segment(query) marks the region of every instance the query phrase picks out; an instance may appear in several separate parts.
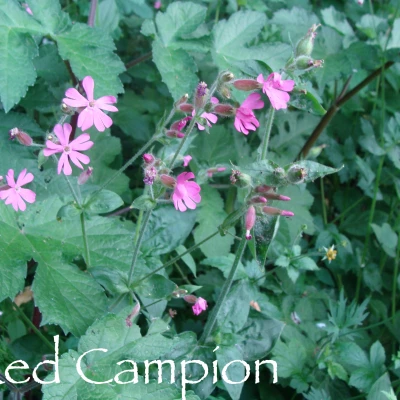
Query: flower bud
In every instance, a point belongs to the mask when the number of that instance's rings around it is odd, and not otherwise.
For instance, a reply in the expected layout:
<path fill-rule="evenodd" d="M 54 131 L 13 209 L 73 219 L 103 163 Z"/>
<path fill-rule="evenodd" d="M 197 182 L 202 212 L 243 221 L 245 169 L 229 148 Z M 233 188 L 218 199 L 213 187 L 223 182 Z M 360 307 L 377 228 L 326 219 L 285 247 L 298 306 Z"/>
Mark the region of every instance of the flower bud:
<path fill-rule="evenodd" d="M 186 103 L 189 97 L 189 96 L 190 95 L 186 94 L 182 96 L 179 100 L 174 103 L 176 109 L 179 105 Z"/>
<path fill-rule="evenodd" d="M 155 159 L 153 155 L 148 153 L 144 153 L 146 154 L 143 154 L 143 159 L 146 164 L 151 164 L 153 163 Z"/>
<path fill-rule="evenodd" d="M 185 136 L 182 132 L 174 130 L 169 130 L 166 132 L 166 136 L 173 138 L 177 138 L 181 139 Z"/>
<path fill-rule="evenodd" d="M 231 92 L 227 85 L 220 85 L 218 88 L 218 92 L 222 94 L 221 95 L 227 99 L 230 99 L 231 97 Z"/>
<path fill-rule="evenodd" d="M 246 238 L 247 240 L 251 240 L 252 236 L 251 236 L 250 232 L 254 225 L 256 220 L 256 212 L 254 206 L 250 206 L 247 211 L 246 217 L 245 218 Z"/>
<path fill-rule="evenodd" d="M 314 46 L 314 42 L 316 35 L 316 31 L 320 24 L 313 24 L 311 28 L 309 29 L 307 33 L 298 43 L 296 47 L 295 54 L 296 57 L 301 56 L 310 56 L 312 52 Z"/>
<path fill-rule="evenodd" d="M 227 83 L 233 80 L 234 78 L 234 74 L 232 72 L 228 71 L 225 71 L 220 74 L 220 82 L 225 83 Z"/>
<path fill-rule="evenodd" d="M 192 117 L 190 116 L 188 116 L 171 124 L 170 129 L 171 130 L 175 130 L 180 131 L 188 124 L 186 123 L 192 119 Z"/>
<path fill-rule="evenodd" d="M 289 217 L 294 216 L 294 213 L 293 213 L 289 211 L 281 210 L 277 208 L 273 207 L 265 206 L 262 209 L 262 211 L 266 214 L 270 215 L 274 215 L 291 216 Z"/>
<path fill-rule="evenodd" d="M 185 301 L 189 303 L 190 304 L 195 304 L 197 300 L 197 297 L 193 295 L 187 295 L 183 297 Z"/>
<path fill-rule="evenodd" d="M 233 82 L 233 85 L 236 89 L 244 91 L 249 91 L 259 89 L 261 89 L 263 85 L 253 79 L 238 79 Z"/>
<path fill-rule="evenodd" d="M 176 183 L 176 179 L 168 175 L 164 174 L 163 173 L 160 177 L 161 181 L 163 185 L 169 188 L 174 188 Z"/>
<path fill-rule="evenodd" d="M 75 113 L 75 109 L 71 107 L 64 103 L 62 103 L 60 107 L 62 112 L 65 114 L 70 115 L 76 114 Z"/>
<path fill-rule="evenodd" d="M 290 197 L 282 195 L 280 195 L 274 192 L 269 192 L 264 194 L 265 197 L 270 200 L 288 201 L 292 200 L 290 198 Z"/>
<path fill-rule="evenodd" d="M 132 321 L 134 317 L 135 317 L 140 314 L 139 313 L 141 308 L 139 303 L 137 303 L 130 314 L 127 317 L 125 321 L 126 322 L 126 326 L 131 327 L 133 323 Z"/>
<path fill-rule="evenodd" d="M 206 96 L 208 92 L 207 85 L 205 82 L 200 82 L 197 87 L 196 91 L 195 100 L 195 107 L 196 109 L 200 109 L 204 108 L 207 96 Z"/>
<path fill-rule="evenodd" d="M 261 196 L 256 196 L 252 198 L 251 198 L 250 202 L 255 204 L 260 203 L 267 203 L 267 199 L 265 197 Z"/>
<path fill-rule="evenodd" d="M 285 170 L 283 168 L 279 167 L 275 168 L 274 172 L 275 176 L 279 179 L 284 179 L 286 175 Z"/>
<path fill-rule="evenodd" d="M 270 186 L 266 185 L 260 185 L 255 188 L 255 192 L 259 193 L 263 193 L 268 192 L 274 190 L 274 188 Z"/>
<path fill-rule="evenodd" d="M 93 167 L 91 167 L 89 166 L 87 170 L 83 171 L 79 176 L 77 181 L 79 185 L 82 185 L 86 183 L 89 179 L 93 173 Z"/>
<path fill-rule="evenodd" d="M 144 176 L 143 182 L 147 185 L 152 185 L 156 176 L 157 176 L 157 170 L 153 165 L 152 167 L 151 165 L 144 169 Z"/>
<path fill-rule="evenodd" d="M 178 289 L 174 291 L 173 290 L 172 297 L 176 298 L 180 298 L 188 293 L 189 292 L 185 289 Z"/>
<path fill-rule="evenodd" d="M 14 128 L 9 131 L 9 139 L 12 140 L 16 139 L 19 143 L 25 146 L 31 146 L 33 142 L 32 138 L 26 133 L 22 131 L 17 128 Z"/>
<path fill-rule="evenodd" d="M 289 169 L 288 174 L 287 172 L 287 177 L 290 183 L 297 184 L 303 183 L 306 176 L 307 176 L 307 172 L 306 169 L 298 165 L 292 165 Z"/>
<path fill-rule="evenodd" d="M 192 113 L 194 109 L 194 107 L 193 105 L 188 103 L 185 103 L 178 106 L 179 110 L 185 113 Z"/>
<path fill-rule="evenodd" d="M 252 182 L 251 178 L 249 175 L 241 173 L 239 170 L 232 170 L 232 175 L 231 173 L 230 179 L 231 183 L 236 185 L 241 188 L 243 188 L 251 186 Z"/>
<path fill-rule="evenodd" d="M 213 174 L 218 172 L 222 172 L 226 170 L 226 168 L 224 167 L 218 167 L 214 168 L 211 168 L 207 170 L 207 176 L 210 178 L 212 178 Z"/>
<path fill-rule="evenodd" d="M 236 109 L 232 106 L 229 104 L 218 104 L 213 107 L 213 112 L 218 115 L 230 117 L 234 116 L 236 112 Z"/>

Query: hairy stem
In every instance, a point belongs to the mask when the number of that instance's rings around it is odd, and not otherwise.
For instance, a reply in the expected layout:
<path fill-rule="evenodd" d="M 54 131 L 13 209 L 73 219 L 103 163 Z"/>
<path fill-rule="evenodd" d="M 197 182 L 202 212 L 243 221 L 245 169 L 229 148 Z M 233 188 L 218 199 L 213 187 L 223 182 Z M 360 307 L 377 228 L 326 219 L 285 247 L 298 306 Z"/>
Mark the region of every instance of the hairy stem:
<path fill-rule="evenodd" d="M 85 217 L 83 211 L 80 215 L 81 227 L 83 239 L 84 246 L 85 256 L 87 267 L 89 270 L 91 267 L 91 263 L 90 254 L 87 236 L 86 227 Z"/>
<path fill-rule="evenodd" d="M 137 58 L 132 60 L 125 64 L 125 67 L 128 71 L 128 69 L 133 67 L 134 66 L 151 58 L 152 57 L 152 53 L 151 51 Z"/>
<path fill-rule="evenodd" d="M 275 109 L 271 106 L 267 113 L 265 130 L 260 148 L 261 148 L 261 152 L 259 154 L 259 160 L 265 160 L 267 156 L 268 149 L 272 127 L 273 122 L 275 114 Z"/>
<path fill-rule="evenodd" d="M 235 259 L 232 266 L 230 273 L 227 279 L 224 284 L 219 297 L 216 304 L 209 317 L 199 342 L 200 345 L 204 345 L 211 333 L 217 320 L 218 315 L 227 296 L 229 292 L 233 282 L 234 278 L 247 243 L 247 241 L 243 233 L 242 239 L 237 250 Z"/>
<path fill-rule="evenodd" d="M 98 0 L 91 0 L 90 12 L 89 13 L 88 20 L 87 24 L 91 27 L 95 26 L 94 25 L 96 14 L 96 12 Z"/>

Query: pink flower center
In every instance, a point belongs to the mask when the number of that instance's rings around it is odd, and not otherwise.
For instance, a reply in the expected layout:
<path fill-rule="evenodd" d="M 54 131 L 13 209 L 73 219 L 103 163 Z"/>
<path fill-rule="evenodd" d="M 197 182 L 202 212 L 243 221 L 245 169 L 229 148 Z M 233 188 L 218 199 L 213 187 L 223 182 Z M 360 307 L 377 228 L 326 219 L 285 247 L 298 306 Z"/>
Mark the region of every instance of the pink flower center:
<path fill-rule="evenodd" d="M 93 100 L 89 102 L 89 106 L 92 107 L 94 107 L 96 103 L 95 100 Z"/>
<path fill-rule="evenodd" d="M 19 192 L 21 188 L 19 187 L 21 186 L 15 186 L 14 188 L 16 192 Z"/>
<path fill-rule="evenodd" d="M 68 154 L 71 150 L 72 149 L 68 146 L 65 146 L 64 148 L 64 152 Z"/>

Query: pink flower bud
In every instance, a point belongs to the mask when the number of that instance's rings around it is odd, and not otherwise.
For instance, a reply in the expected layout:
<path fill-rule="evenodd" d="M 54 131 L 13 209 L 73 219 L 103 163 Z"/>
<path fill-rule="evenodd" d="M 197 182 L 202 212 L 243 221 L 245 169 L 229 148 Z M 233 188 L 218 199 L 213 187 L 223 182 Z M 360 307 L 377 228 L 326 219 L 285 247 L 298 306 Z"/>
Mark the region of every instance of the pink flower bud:
<path fill-rule="evenodd" d="M 32 138 L 26 133 L 22 131 L 17 128 L 14 128 L 9 131 L 9 139 L 12 140 L 16 139 L 19 143 L 25 146 L 31 146 L 33 142 Z"/>
<path fill-rule="evenodd" d="M 178 138 L 180 139 L 184 137 L 185 136 L 182 132 L 174 130 L 169 130 L 166 132 L 166 136 L 173 138 Z"/>
<path fill-rule="evenodd" d="M 233 82 L 233 85 L 236 89 L 244 91 L 250 91 L 258 89 L 261 89 L 263 85 L 253 79 L 238 79 Z"/>
<path fill-rule="evenodd" d="M 206 96 L 208 92 L 207 85 L 205 82 L 200 82 L 197 87 L 196 91 L 195 102 L 195 107 L 196 109 L 200 109 L 204 108 L 205 103 L 206 99 Z"/>
<path fill-rule="evenodd" d="M 236 111 L 236 109 L 232 106 L 228 104 L 218 104 L 213 107 L 213 112 L 219 115 L 224 116 L 230 117 L 235 115 Z"/>
<path fill-rule="evenodd" d="M 75 109 L 72 107 L 71 107 L 64 103 L 62 103 L 60 107 L 63 113 L 68 115 L 72 115 L 75 114 Z"/>
<path fill-rule="evenodd" d="M 192 159 L 193 158 L 189 155 L 185 156 L 183 158 L 184 163 L 183 161 L 183 166 L 186 167 L 187 167 L 189 163 Z"/>
<path fill-rule="evenodd" d="M 143 182 L 147 185 L 152 185 L 154 182 L 155 177 L 156 179 L 157 174 L 157 170 L 154 166 L 150 165 L 144 169 L 144 177 Z"/>
<path fill-rule="evenodd" d="M 204 299 L 200 297 L 198 297 L 196 302 L 192 307 L 193 312 L 195 315 L 199 315 L 201 312 L 206 310 L 208 306 L 207 301 Z"/>
<path fill-rule="evenodd" d="M 146 154 L 143 154 L 143 159 L 146 164 L 151 164 L 153 163 L 155 159 L 153 155 L 148 153 L 144 153 Z"/>
<path fill-rule="evenodd" d="M 246 217 L 245 218 L 246 238 L 248 240 L 250 240 L 252 237 L 250 233 L 250 232 L 254 225 L 256 220 L 256 212 L 254 206 L 250 206 L 247 211 Z"/>
<path fill-rule="evenodd" d="M 185 301 L 189 303 L 190 304 L 195 304 L 197 302 L 198 298 L 196 296 L 192 295 L 187 295 L 183 297 Z"/>
<path fill-rule="evenodd" d="M 261 196 L 257 196 L 253 197 L 250 201 L 252 203 L 267 203 L 267 199 L 265 197 Z"/>
<path fill-rule="evenodd" d="M 170 126 L 170 130 L 175 130 L 180 131 L 188 124 L 186 123 L 192 119 L 191 115 L 186 117 L 180 120 L 176 121 Z"/>
<path fill-rule="evenodd" d="M 78 184 L 81 185 L 85 184 L 89 179 L 93 173 L 93 167 L 91 167 L 89 166 L 87 170 L 83 171 L 79 176 L 78 179 Z"/>
<path fill-rule="evenodd" d="M 141 308 L 139 303 L 137 303 L 130 314 L 127 317 L 125 321 L 126 322 L 126 326 L 131 327 L 133 323 L 132 320 L 135 317 L 139 314 Z"/>
<path fill-rule="evenodd" d="M 185 113 L 187 113 L 191 114 L 193 112 L 194 108 L 193 104 L 185 103 L 178 106 L 179 110 Z"/>
<path fill-rule="evenodd" d="M 155 1 L 154 6 L 154 8 L 158 10 L 159 9 L 160 9 L 162 5 L 161 1 Z"/>
<path fill-rule="evenodd" d="M 176 179 L 168 175 L 164 174 L 163 173 L 160 177 L 161 181 L 163 185 L 169 188 L 174 188 L 176 184 Z"/>
<path fill-rule="evenodd" d="M 274 189 L 273 187 L 265 185 L 260 185 L 255 188 L 255 191 L 258 193 L 263 193 L 271 191 Z"/>
<path fill-rule="evenodd" d="M 278 215 L 287 216 L 289 217 L 294 216 L 294 213 L 293 213 L 289 211 L 281 210 L 277 208 L 274 207 L 264 206 L 262 209 L 263 212 L 269 215 Z"/>
<path fill-rule="evenodd" d="M 276 193 L 271 191 L 271 192 L 264 193 L 265 198 L 271 200 L 289 201 L 291 200 L 290 197 L 282 195 L 280 195 Z"/>

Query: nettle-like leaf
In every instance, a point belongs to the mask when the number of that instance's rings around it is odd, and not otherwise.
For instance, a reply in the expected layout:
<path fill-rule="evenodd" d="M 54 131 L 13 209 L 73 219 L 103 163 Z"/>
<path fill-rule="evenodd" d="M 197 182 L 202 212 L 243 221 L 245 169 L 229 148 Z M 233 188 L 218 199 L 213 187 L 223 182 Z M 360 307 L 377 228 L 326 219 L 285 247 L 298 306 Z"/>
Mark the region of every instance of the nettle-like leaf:
<path fill-rule="evenodd" d="M 81 79 L 88 75 L 92 76 L 95 82 L 95 98 L 106 95 L 116 95 L 123 92 L 123 87 L 118 77 L 120 73 L 124 72 L 125 68 L 118 56 L 114 54 L 115 46 L 113 41 L 107 32 L 99 28 L 90 27 L 85 24 L 75 23 L 71 30 L 57 35 L 56 39 L 61 57 L 65 60 L 69 60 L 73 71 L 76 76 Z"/>
<path fill-rule="evenodd" d="M 276 71 L 284 66 L 291 53 L 290 45 L 280 43 L 264 43 L 254 46 L 246 46 L 257 37 L 266 23 L 266 18 L 264 13 L 252 11 L 241 11 L 233 14 L 228 20 L 219 21 L 214 28 L 213 32 L 214 40 L 214 46 L 212 52 L 214 61 L 220 69 L 231 69 L 235 73 L 246 72 L 246 61 L 255 60 L 261 61 L 268 65 L 271 71 Z M 237 68 L 232 68 L 233 63 Z"/>
<path fill-rule="evenodd" d="M 198 82 L 197 73 L 197 67 L 192 57 L 182 48 L 186 48 L 185 43 L 196 30 L 204 22 L 206 15 L 206 8 L 200 5 L 190 2 L 175 2 L 169 5 L 165 13 L 158 12 L 156 16 L 157 35 L 154 25 L 151 30 L 144 28 L 148 35 L 151 32 L 157 36 L 153 43 L 153 59 L 162 77 L 163 82 L 166 84 L 173 98 L 177 100 L 186 93 L 191 93 L 194 89 Z"/>

